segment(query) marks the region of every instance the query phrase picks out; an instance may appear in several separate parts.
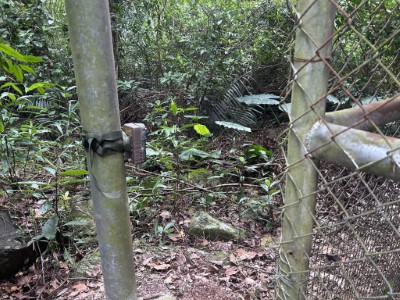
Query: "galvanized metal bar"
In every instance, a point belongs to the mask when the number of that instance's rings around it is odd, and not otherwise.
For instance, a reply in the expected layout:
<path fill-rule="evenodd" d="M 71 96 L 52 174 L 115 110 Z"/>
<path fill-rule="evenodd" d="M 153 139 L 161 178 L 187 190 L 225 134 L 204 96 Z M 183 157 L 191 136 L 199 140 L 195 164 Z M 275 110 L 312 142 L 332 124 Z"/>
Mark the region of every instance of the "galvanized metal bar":
<path fill-rule="evenodd" d="M 83 129 L 90 134 L 101 136 L 107 133 L 121 131 L 111 36 L 111 28 L 108 4 L 108 0 L 89 1 L 75 0 L 66 0 L 66 7 L 77 88 L 80 106 L 80 113 Z M 91 190 L 94 206 L 94 213 L 101 257 L 105 290 L 107 299 L 118 300 L 122 299 L 137 300 L 134 272 L 134 264 L 126 185 L 124 161 L 122 153 L 117 153 L 102 157 L 94 153 L 88 153 L 91 184 Z"/>

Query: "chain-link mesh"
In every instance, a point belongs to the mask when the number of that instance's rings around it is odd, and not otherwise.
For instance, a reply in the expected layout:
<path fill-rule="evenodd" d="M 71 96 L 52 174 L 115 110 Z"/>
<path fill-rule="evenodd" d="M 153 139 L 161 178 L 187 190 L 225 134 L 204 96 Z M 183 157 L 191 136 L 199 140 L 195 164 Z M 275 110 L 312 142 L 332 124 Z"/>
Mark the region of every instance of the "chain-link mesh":
<path fill-rule="evenodd" d="M 291 98 L 291 118 L 287 158 L 287 179 L 283 211 L 282 236 L 277 284 L 277 299 L 400 299 L 400 140 L 398 132 L 400 117 L 400 0 L 299 0 L 294 7 L 297 16 L 296 37 L 292 51 L 293 78 L 290 92 Z"/>

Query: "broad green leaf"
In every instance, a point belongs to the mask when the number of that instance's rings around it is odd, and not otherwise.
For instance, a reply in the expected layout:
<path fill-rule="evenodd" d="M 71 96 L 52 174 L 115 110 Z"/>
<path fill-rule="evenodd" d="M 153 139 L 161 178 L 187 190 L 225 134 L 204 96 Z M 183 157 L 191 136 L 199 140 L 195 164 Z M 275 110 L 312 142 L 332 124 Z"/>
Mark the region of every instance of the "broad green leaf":
<path fill-rule="evenodd" d="M 41 204 L 39 208 L 41 214 L 43 215 L 52 209 L 52 205 L 51 201 L 47 200 Z"/>
<path fill-rule="evenodd" d="M 146 156 L 155 156 L 159 155 L 159 152 L 156 151 L 148 147 L 146 147 Z"/>
<path fill-rule="evenodd" d="M 182 161 L 186 161 L 192 159 L 196 157 L 203 158 L 203 159 L 208 158 L 218 159 L 220 156 L 221 152 L 220 150 L 214 151 L 210 153 L 194 148 L 189 148 L 189 149 L 182 151 L 179 157 Z"/>
<path fill-rule="evenodd" d="M 79 176 L 88 175 L 88 171 L 83 169 L 78 169 L 76 170 L 68 170 L 60 173 L 59 175 L 62 176 Z"/>
<path fill-rule="evenodd" d="M 43 83 L 35 83 L 30 86 L 26 88 L 26 93 L 27 93 L 35 89 L 39 89 L 37 88 L 42 87 L 46 85 Z"/>
<path fill-rule="evenodd" d="M 256 95 L 252 95 L 240 97 L 237 97 L 236 100 L 242 103 L 244 103 L 248 105 L 278 105 L 279 101 L 274 99 L 280 99 L 280 97 L 276 95 L 272 94 L 258 94 Z"/>
<path fill-rule="evenodd" d="M 7 97 L 13 101 L 17 100 L 16 99 L 16 96 L 14 94 L 7 92 L 3 92 L 0 97 L 0 99 L 2 99 L 6 97 Z"/>
<path fill-rule="evenodd" d="M 191 148 L 182 152 L 179 156 L 180 160 L 185 161 L 192 159 L 196 157 L 203 158 L 208 158 L 209 156 L 210 155 L 206 152 L 195 148 Z"/>
<path fill-rule="evenodd" d="M 19 60 L 21 60 L 23 57 L 23 55 L 9 46 L 4 44 L 0 44 L 0 51 Z"/>
<path fill-rule="evenodd" d="M 216 121 L 215 123 L 218 125 L 229 128 L 241 131 L 250 132 L 251 132 L 251 128 L 232 122 L 222 121 Z"/>
<path fill-rule="evenodd" d="M 48 167 L 43 167 L 43 169 L 44 169 L 52 175 L 55 176 L 56 174 L 56 170 L 54 168 Z"/>
<path fill-rule="evenodd" d="M 0 51 L 1 51 L 6 54 L 13 57 L 18 60 L 24 62 L 33 62 L 35 63 L 40 62 L 43 60 L 41 58 L 33 56 L 27 55 L 23 55 L 9 46 L 4 44 L 0 44 Z"/>
<path fill-rule="evenodd" d="M 175 102 L 173 101 L 171 101 L 171 112 L 175 115 L 177 115 L 178 111 L 178 108 Z"/>
<path fill-rule="evenodd" d="M 28 93 L 28 92 L 33 90 L 36 89 L 42 94 L 46 91 L 42 88 L 47 88 L 51 87 L 56 86 L 56 84 L 45 82 L 37 82 L 39 83 L 35 83 L 30 86 L 26 88 L 26 92 Z"/>
<path fill-rule="evenodd" d="M 286 112 L 289 116 L 290 118 L 291 106 L 293 104 L 289 103 L 283 103 L 279 105 L 279 109 L 282 111 Z"/>
<path fill-rule="evenodd" d="M 58 226 L 58 222 L 59 220 L 58 216 L 54 215 L 46 221 L 47 222 L 43 225 L 42 232 L 43 236 L 47 239 L 50 240 L 54 240 L 56 236 Z"/>
<path fill-rule="evenodd" d="M 327 98 L 328 101 L 335 104 L 340 104 L 340 100 L 336 97 L 332 95 L 328 95 Z"/>
<path fill-rule="evenodd" d="M 34 63 L 38 63 L 43 61 L 42 58 L 41 58 L 34 56 L 28 55 L 24 55 L 22 60 L 20 61 Z"/>
<path fill-rule="evenodd" d="M 5 60 L 7 64 L 7 66 L 3 65 L 3 68 L 9 73 L 13 73 L 14 71 L 15 66 L 10 59 L 6 58 Z"/>
<path fill-rule="evenodd" d="M 194 124 L 194 128 L 196 132 L 200 135 L 202 135 L 202 136 L 210 134 L 210 132 L 208 128 L 204 125 L 200 124 L 196 124 L 195 126 Z"/>
<path fill-rule="evenodd" d="M 20 64 L 19 67 L 20 65 L 21 69 L 31 74 L 36 74 L 36 72 L 33 68 L 26 65 Z"/>
<path fill-rule="evenodd" d="M 0 89 L 2 89 L 6 87 L 11 87 L 21 95 L 23 95 L 23 93 L 14 83 L 8 82 L 6 83 L 1 86 L 0 85 Z"/>
<path fill-rule="evenodd" d="M 43 95 L 45 94 L 45 89 L 41 87 L 38 87 L 37 89 L 40 94 Z"/>
<path fill-rule="evenodd" d="M 23 83 L 24 79 L 24 76 L 21 69 L 18 65 L 16 65 L 13 71 L 13 73 L 17 80 L 21 83 Z"/>

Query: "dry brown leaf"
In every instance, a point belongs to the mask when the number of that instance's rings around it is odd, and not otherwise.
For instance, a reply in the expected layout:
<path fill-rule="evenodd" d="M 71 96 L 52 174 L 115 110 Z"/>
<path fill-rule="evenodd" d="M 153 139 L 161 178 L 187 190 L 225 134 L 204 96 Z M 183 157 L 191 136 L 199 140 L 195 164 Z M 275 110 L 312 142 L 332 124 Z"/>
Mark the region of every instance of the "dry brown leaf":
<path fill-rule="evenodd" d="M 266 234 L 261 237 L 261 246 L 264 247 L 268 247 L 274 244 L 275 242 L 275 241 L 274 237 L 270 234 Z"/>
<path fill-rule="evenodd" d="M 238 262 L 238 260 L 236 256 L 232 253 L 231 253 L 229 257 L 230 262 L 234 263 L 232 264 L 237 264 Z"/>
<path fill-rule="evenodd" d="M 78 283 L 72 286 L 72 288 L 78 292 L 82 292 L 88 287 L 83 283 Z"/>
<path fill-rule="evenodd" d="M 225 275 L 231 276 L 232 275 L 236 274 L 238 271 L 239 270 L 235 267 L 231 267 L 225 270 Z"/>
<path fill-rule="evenodd" d="M 205 246 L 209 245 L 209 241 L 205 239 L 200 243 L 201 246 Z"/>
<path fill-rule="evenodd" d="M 190 259 L 192 260 L 196 259 L 200 259 L 200 256 L 195 253 L 193 253 L 190 255 Z"/>
<path fill-rule="evenodd" d="M 69 269 L 69 265 L 65 262 L 60 262 L 59 264 L 59 268 L 62 269 Z"/>
<path fill-rule="evenodd" d="M 162 211 L 161 211 L 159 215 L 163 218 L 170 218 L 171 216 L 171 212 L 164 210 Z"/>
<path fill-rule="evenodd" d="M 164 281 L 165 284 L 169 284 L 173 283 L 173 278 L 170 276 L 168 276 Z"/>
<path fill-rule="evenodd" d="M 176 234 L 172 234 L 168 236 L 168 238 L 174 241 L 177 241 L 181 239 L 185 236 L 185 234 L 183 230 L 182 230 Z"/>
<path fill-rule="evenodd" d="M 171 265 L 169 264 L 152 264 L 154 265 L 150 266 L 156 270 L 160 271 L 164 270 L 169 269 Z"/>
<path fill-rule="evenodd" d="M 249 277 L 247 277 L 246 279 L 245 277 L 244 283 L 247 285 L 253 285 L 257 282 L 256 281 Z"/>
<path fill-rule="evenodd" d="M 257 255 L 258 254 L 254 251 L 247 251 L 244 249 L 240 248 L 236 250 L 237 255 L 240 260 L 250 260 L 254 259 Z"/>
<path fill-rule="evenodd" d="M 10 292 L 15 292 L 19 290 L 21 288 L 18 286 L 10 286 L 9 289 Z"/>
<path fill-rule="evenodd" d="M 181 254 L 183 253 L 178 253 L 177 258 L 176 256 L 176 260 L 179 265 L 182 265 L 186 264 L 187 260 L 185 256 L 186 255 Z"/>

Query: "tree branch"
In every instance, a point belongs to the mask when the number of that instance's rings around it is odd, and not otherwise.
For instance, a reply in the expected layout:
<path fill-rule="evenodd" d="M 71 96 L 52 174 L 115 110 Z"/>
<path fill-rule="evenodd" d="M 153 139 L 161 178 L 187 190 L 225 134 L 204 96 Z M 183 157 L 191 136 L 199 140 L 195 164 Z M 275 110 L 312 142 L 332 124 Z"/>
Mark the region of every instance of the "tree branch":
<path fill-rule="evenodd" d="M 376 126 L 381 126 L 394 121 L 400 120 L 400 95 L 399 95 L 377 102 L 338 111 L 327 113 L 325 119 L 328 122 L 338 125 L 350 127 L 355 129 L 366 130 L 372 129 Z"/>
<path fill-rule="evenodd" d="M 386 177 L 396 180 L 400 180 L 400 139 L 380 135 L 321 121 L 317 121 L 312 127 L 306 137 L 306 147 L 312 157 L 316 159 L 335 163 L 342 166 L 355 170 L 361 170 L 368 173 Z"/>

